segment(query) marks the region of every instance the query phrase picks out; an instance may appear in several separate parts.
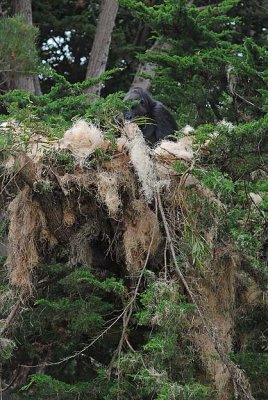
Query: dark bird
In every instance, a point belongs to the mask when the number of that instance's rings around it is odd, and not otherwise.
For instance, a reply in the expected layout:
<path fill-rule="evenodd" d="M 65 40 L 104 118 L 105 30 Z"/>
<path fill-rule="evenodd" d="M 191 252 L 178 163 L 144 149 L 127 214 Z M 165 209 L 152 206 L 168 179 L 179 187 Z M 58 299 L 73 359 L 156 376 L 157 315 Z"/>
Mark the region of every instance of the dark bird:
<path fill-rule="evenodd" d="M 153 99 L 149 93 L 141 88 L 137 87 L 130 90 L 130 92 L 126 95 L 124 100 L 131 101 L 135 101 L 130 110 L 124 113 L 124 117 L 126 121 L 131 121 L 135 122 L 135 120 L 141 119 L 145 121 L 139 126 L 144 136 L 152 145 L 170 134 L 172 136 L 177 129 L 177 124 L 174 118 L 165 106 L 160 102 Z"/>

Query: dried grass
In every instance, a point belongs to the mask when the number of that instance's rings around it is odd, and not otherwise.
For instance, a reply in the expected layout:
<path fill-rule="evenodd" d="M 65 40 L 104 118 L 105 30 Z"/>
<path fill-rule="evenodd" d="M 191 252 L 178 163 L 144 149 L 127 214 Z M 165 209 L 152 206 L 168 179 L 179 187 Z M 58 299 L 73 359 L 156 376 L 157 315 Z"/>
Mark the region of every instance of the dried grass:
<path fill-rule="evenodd" d="M 67 201 L 64 201 L 63 208 L 63 223 L 68 226 L 71 226 L 75 224 L 76 220 L 76 218 L 74 214 L 70 208 L 70 207 Z"/>
<path fill-rule="evenodd" d="M 159 224 L 156 214 L 141 200 L 135 200 L 132 204 L 134 212 L 131 218 L 126 218 L 126 229 L 123 236 L 123 243 L 125 251 L 126 263 L 127 268 L 131 275 L 135 275 L 142 269 L 148 252 L 150 247 L 150 255 L 153 256 L 158 250 L 161 240 L 161 236 Z"/>
<path fill-rule="evenodd" d="M 220 345 L 226 354 L 232 351 L 232 336 L 234 325 L 234 317 L 236 281 L 236 275 L 238 259 L 235 249 L 230 246 L 223 245 L 216 248 L 212 262 L 207 263 L 207 271 L 209 271 L 209 277 L 192 281 L 193 287 L 193 292 L 198 293 L 202 306 L 203 312 L 206 317 L 211 323 L 216 333 Z M 201 320 L 197 319 L 195 322 L 197 325 L 197 329 L 191 330 L 191 338 L 199 353 L 202 361 L 208 373 L 213 379 L 216 391 L 215 399 L 220 400 L 225 399 L 229 399 L 232 392 L 232 377 L 226 365 L 215 350 L 215 345 L 205 330 L 203 329 Z"/>
<path fill-rule="evenodd" d="M 82 227 L 70 240 L 70 256 L 69 261 L 71 265 L 83 264 L 88 265 L 92 265 L 92 255 L 90 243 L 99 235 L 100 231 L 100 223 L 97 219 L 90 221 L 84 225 Z"/>
<path fill-rule="evenodd" d="M 84 160 L 98 148 L 105 150 L 109 147 L 109 142 L 105 141 L 104 137 L 102 133 L 95 125 L 89 124 L 83 120 L 78 120 L 73 126 L 73 127 L 65 132 L 63 139 L 60 140 L 59 145 L 60 149 L 69 149 L 73 154 L 81 166 L 83 164 Z"/>
<path fill-rule="evenodd" d="M 155 149 L 154 152 L 156 156 L 161 158 L 174 160 L 172 159 L 180 159 L 188 162 L 192 160 L 193 158 L 193 137 L 191 136 L 186 136 L 182 138 L 180 138 L 177 142 L 173 142 L 166 140 L 162 141 Z"/>
<path fill-rule="evenodd" d="M 27 150 L 26 154 L 34 163 L 38 163 L 43 157 L 45 152 L 57 146 L 54 142 L 49 141 L 48 138 L 42 135 L 32 135 L 30 138 L 29 142 L 27 145 Z"/>
<path fill-rule="evenodd" d="M 194 132 L 194 128 L 192 126 L 188 125 L 186 125 L 186 126 L 181 129 L 183 130 L 181 130 L 184 135 L 188 135 L 193 133 Z"/>
<path fill-rule="evenodd" d="M 41 237 L 44 240 L 49 240 L 52 238 L 47 229 L 46 220 L 44 215 L 38 203 L 32 200 L 32 196 L 31 189 L 26 185 L 11 203 L 9 207 L 10 225 L 8 237 L 9 245 L 9 249 L 7 261 L 7 265 L 9 270 L 10 283 L 18 288 L 25 293 L 32 293 L 31 272 L 33 268 L 38 262 L 39 258 L 38 253 L 38 241 Z"/>
<path fill-rule="evenodd" d="M 121 202 L 119 194 L 118 182 L 118 178 L 116 173 L 105 172 L 101 172 L 97 174 L 97 179 L 98 193 L 102 202 L 107 206 L 110 216 L 115 217 L 120 209 L 121 205 Z"/>
<path fill-rule="evenodd" d="M 142 192 L 146 201 L 149 203 L 153 200 L 155 192 L 157 185 L 157 180 L 154 163 L 150 157 L 150 153 L 149 149 L 141 132 L 137 125 L 133 124 L 126 124 L 124 129 L 129 139 L 129 150 L 130 160 L 137 174 L 142 186 Z"/>
<path fill-rule="evenodd" d="M 129 144 L 127 138 L 124 137 L 120 137 L 116 139 L 116 142 L 117 152 L 121 153 L 122 152 L 126 151 L 128 148 Z"/>

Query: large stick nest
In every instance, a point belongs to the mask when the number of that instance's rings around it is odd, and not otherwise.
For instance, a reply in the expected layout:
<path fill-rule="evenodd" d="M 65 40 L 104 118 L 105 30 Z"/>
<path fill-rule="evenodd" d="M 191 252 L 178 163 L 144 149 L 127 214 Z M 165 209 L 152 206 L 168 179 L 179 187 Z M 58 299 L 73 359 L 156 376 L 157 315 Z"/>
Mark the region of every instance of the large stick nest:
<path fill-rule="evenodd" d="M 15 196 L 9 207 L 10 218 L 8 264 L 11 284 L 26 292 L 31 292 L 31 281 L 33 267 L 39 262 L 45 262 L 53 248 L 65 247 L 69 251 L 68 258 L 70 263 L 98 264 L 99 268 L 104 263 L 108 264 L 113 260 L 124 270 L 124 274 L 135 276 L 141 270 L 149 251 L 149 259 L 160 262 L 157 256 L 163 243 L 163 236 L 154 201 L 156 192 L 161 191 L 166 203 L 175 213 L 177 192 L 186 186 L 196 186 L 203 196 L 211 197 L 210 201 L 217 201 L 212 193 L 208 193 L 193 177 L 189 180 L 189 174 L 176 175 L 172 167 L 172 162 L 178 158 L 189 166 L 193 157 L 192 141 L 191 137 L 184 137 L 176 143 L 165 141 L 155 149 L 149 149 L 137 125 L 130 124 L 125 127 L 125 136 L 117 140 L 113 146 L 104 137 L 101 131 L 83 121 L 79 121 L 64 136 L 59 142 L 49 142 L 45 137 L 33 136 L 25 149 L 16 145 L 16 149 L 4 164 L 6 181 L 2 183 L 5 188 L 12 188 Z M 111 157 L 107 160 L 103 155 L 107 150 Z M 70 170 L 68 163 L 71 160 L 73 164 Z"/>

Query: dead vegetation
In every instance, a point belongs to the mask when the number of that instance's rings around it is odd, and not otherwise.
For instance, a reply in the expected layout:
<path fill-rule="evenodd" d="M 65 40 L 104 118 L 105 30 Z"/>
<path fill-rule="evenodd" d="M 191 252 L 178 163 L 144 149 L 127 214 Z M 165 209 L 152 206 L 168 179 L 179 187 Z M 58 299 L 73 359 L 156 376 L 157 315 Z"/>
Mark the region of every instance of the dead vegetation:
<path fill-rule="evenodd" d="M 29 187 L 25 186 L 18 194 L 10 204 L 8 209 L 10 217 L 9 238 L 9 248 L 7 262 L 11 284 L 21 289 L 22 291 L 31 293 L 31 274 L 32 268 L 39 262 L 38 248 L 45 241 L 53 245 L 54 240 L 53 236 L 49 231 L 47 227 L 46 219 L 42 211 L 38 202 L 32 199 L 32 193 Z"/>

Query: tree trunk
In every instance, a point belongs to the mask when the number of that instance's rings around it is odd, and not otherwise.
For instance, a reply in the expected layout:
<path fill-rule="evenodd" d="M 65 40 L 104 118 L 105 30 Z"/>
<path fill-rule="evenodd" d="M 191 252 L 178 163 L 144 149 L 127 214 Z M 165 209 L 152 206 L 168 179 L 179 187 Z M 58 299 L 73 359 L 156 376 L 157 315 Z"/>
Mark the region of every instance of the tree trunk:
<path fill-rule="evenodd" d="M 13 0 L 13 11 L 14 15 L 20 15 L 25 21 L 27 23 L 31 25 L 32 25 L 32 13 L 31 0 Z"/>
<path fill-rule="evenodd" d="M 150 89 L 151 81 L 155 74 L 154 68 L 157 66 L 149 62 L 141 62 L 139 65 L 130 88 L 131 89 L 135 87 L 139 87 L 145 90 L 149 90 Z M 157 40 L 149 50 L 146 51 L 155 52 L 159 52 L 162 50 L 166 50 L 170 48 L 170 47 L 167 43 L 162 43 L 158 40 Z M 142 77 L 145 73 L 148 78 Z"/>
<path fill-rule="evenodd" d="M 41 90 L 39 81 L 37 77 L 26 75 L 17 75 L 12 80 L 12 86 L 17 89 L 21 89 L 34 94 L 41 94 Z M 31 0 L 13 0 L 12 6 L 13 8 L 13 14 L 21 16 L 28 24 L 32 25 L 32 9 Z"/>
<path fill-rule="evenodd" d="M 100 13 L 96 31 L 94 40 L 91 52 L 88 66 L 86 75 L 86 79 L 100 76 L 104 72 L 106 68 L 108 57 L 111 40 L 111 37 L 118 9 L 118 4 L 117 0 L 102 0 L 100 9 Z M 100 95 L 101 83 L 87 89 L 86 92 L 94 94 L 98 96 Z"/>

